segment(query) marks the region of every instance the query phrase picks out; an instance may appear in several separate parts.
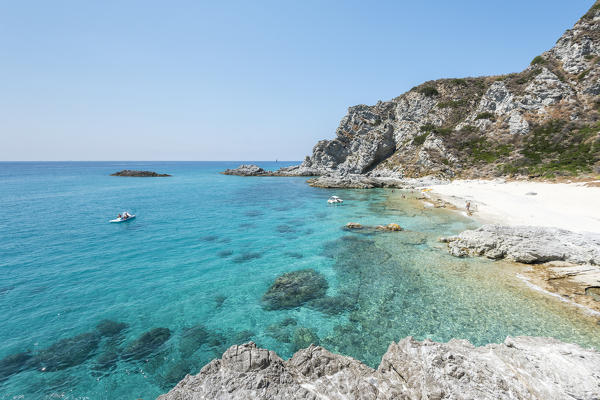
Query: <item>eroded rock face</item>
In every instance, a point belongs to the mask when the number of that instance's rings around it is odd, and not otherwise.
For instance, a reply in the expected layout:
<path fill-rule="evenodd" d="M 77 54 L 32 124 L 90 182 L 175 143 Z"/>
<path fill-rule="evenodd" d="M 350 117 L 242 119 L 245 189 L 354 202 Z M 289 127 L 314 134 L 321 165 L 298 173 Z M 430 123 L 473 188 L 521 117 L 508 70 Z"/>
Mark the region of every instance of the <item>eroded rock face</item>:
<path fill-rule="evenodd" d="M 111 175 L 111 176 L 134 177 L 168 177 L 172 175 L 167 174 L 161 174 L 151 171 L 128 170 L 121 170 L 123 171 L 116 172 L 112 174 Z"/>
<path fill-rule="evenodd" d="M 552 261 L 565 261 L 576 264 L 585 264 L 600 265 L 600 235 L 594 234 L 582 234 L 554 228 L 523 226 L 512 227 L 497 225 L 485 225 L 475 230 L 467 230 L 454 237 L 441 239 L 447 243 L 451 254 L 455 256 L 483 256 L 493 259 L 500 259 L 505 258 L 523 263 L 540 263 Z"/>
<path fill-rule="evenodd" d="M 504 343 L 477 347 L 464 340 L 453 340 L 447 343 L 427 341 L 419 342 L 409 337 L 390 345 L 378 369 L 374 370 L 352 358 L 332 353 L 321 347 L 313 346 L 300 350 L 285 362 L 272 351 L 258 348 L 253 342 L 229 348 L 220 360 L 214 360 L 203 368 L 197 376 L 188 375 L 167 394 L 159 396 L 158 400 L 229 399 L 474 399 L 597 399 L 600 392 L 600 353 L 553 339 L 528 337 L 507 338 Z"/>

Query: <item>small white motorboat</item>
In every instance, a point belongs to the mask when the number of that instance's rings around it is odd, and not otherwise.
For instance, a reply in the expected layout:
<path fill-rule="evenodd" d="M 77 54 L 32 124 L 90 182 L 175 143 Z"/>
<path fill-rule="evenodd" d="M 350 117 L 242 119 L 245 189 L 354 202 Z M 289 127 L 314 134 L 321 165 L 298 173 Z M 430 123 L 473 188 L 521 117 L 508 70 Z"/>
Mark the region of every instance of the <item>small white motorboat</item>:
<path fill-rule="evenodd" d="M 337 196 L 332 196 L 327 200 L 328 204 L 342 204 L 343 202 L 343 200 Z"/>
<path fill-rule="evenodd" d="M 108 221 L 111 223 L 120 223 L 129 221 L 135 218 L 137 216 L 134 214 L 130 214 L 126 212 L 124 212 L 121 216 L 115 219 Z"/>

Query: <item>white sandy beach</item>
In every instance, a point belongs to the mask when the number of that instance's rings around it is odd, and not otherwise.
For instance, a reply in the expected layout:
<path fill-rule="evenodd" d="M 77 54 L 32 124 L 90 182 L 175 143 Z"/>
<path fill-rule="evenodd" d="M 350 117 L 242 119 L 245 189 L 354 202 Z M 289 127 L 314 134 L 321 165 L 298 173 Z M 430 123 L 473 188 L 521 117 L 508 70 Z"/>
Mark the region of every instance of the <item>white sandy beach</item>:
<path fill-rule="evenodd" d="M 434 194 L 464 210 L 467 199 L 476 211 L 473 216 L 484 222 L 490 222 L 508 225 L 526 225 L 555 227 L 578 232 L 591 232 L 600 233 L 600 187 L 587 187 L 582 183 L 550 183 L 521 181 L 505 182 L 498 180 L 455 180 L 449 184 L 428 186 Z"/>

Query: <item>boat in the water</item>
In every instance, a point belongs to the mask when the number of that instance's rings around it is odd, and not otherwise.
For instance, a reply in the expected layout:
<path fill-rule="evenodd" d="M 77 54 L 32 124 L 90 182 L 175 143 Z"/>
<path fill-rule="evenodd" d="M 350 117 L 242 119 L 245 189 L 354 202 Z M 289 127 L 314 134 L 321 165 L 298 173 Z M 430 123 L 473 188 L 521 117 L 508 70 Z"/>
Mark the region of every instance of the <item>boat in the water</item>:
<path fill-rule="evenodd" d="M 342 204 L 343 202 L 343 200 L 337 196 L 332 196 L 327 200 L 328 204 Z"/>
<path fill-rule="evenodd" d="M 117 218 L 109 221 L 111 223 L 120 223 L 129 221 L 133 219 L 135 219 L 136 215 L 134 214 L 130 214 L 126 212 L 125 212 Z"/>

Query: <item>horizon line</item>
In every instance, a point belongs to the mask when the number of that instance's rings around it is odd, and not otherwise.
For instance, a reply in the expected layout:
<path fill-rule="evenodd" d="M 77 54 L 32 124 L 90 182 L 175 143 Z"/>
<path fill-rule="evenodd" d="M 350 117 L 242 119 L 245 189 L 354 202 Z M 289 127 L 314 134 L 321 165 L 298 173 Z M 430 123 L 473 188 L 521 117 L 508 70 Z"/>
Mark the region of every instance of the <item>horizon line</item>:
<path fill-rule="evenodd" d="M 0 160 L 0 163 L 11 163 L 44 162 L 302 162 L 302 160 Z"/>

